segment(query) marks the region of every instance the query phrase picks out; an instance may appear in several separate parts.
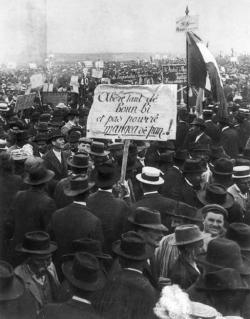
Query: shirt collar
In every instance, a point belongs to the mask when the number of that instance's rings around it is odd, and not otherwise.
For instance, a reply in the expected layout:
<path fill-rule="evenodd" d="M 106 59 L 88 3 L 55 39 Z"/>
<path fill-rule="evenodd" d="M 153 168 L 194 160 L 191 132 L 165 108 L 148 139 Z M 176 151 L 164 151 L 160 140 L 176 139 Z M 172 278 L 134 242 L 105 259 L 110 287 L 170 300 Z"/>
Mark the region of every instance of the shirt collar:
<path fill-rule="evenodd" d="M 180 168 L 177 166 L 173 165 L 173 167 L 177 169 L 178 171 L 182 172 Z"/>
<path fill-rule="evenodd" d="M 127 267 L 129 268 L 124 268 L 124 269 L 132 271 L 137 272 L 141 274 L 143 274 L 143 272 L 138 269 Z"/>
<path fill-rule="evenodd" d="M 195 140 L 195 144 L 199 139 L 199 138 L 205 133 L 203 132 L 197 136 Z"/>
<path fill-rule="evenodd" d="M 222 132 L 228 128 L 230 127 L 228 126 L 226 126 L 222 128 L 221 132 Z"/>
<path fill-rule="evenodd" d="M 89 300 L 75 296 L 73 296 L 72 299 L 76 301 L 88 304 L 92 305 L 91 304 L 91 302 Z"/>
<path fill-rule="evenodd" d="M 247 193 L 245 194 L 243 194 L 237 184 L 234 184 L 234 187 L 237 193 L 242 197 L 246 199 L 247 199 L 248 195 L 247 197 Z"/>
<path fill-rule="evenodd" d="M 185 180 L 189 186 L 193 187 L 193 185 L 185 176 Z"/>
<path fill-rule="evenodd" d="M 144 192 L 144 195 L 153 194 L 155 194 L 159 192 L 157 191 L 152 191 L 150 192 Z"/>
<path fill-rule="evenodd" d="M 212 120 L 210 119 L 206 120 L 205 119 L 205 123 L 212 122 Z"/>
<path fill-rule="evenodd" d="M 98 191 L 105 192 L 107 192 L 112 193 L 112 189 L 104 189 L 98 188 Z"/>
<path fill-rule="evenodd" d="M 78 201 L 74 201 L 74 203 L 84 206 L 86 206 L 86 202 L 81 201 L 83 202 Z"/>

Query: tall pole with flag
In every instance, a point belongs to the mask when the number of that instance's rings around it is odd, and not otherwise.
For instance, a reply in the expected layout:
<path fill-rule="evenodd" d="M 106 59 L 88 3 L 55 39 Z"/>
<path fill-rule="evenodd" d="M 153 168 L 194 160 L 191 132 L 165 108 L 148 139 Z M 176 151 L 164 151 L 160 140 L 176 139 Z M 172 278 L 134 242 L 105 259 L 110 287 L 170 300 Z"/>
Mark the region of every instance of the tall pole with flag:
<path fill-rule="evenodd" d="M 186 38 L 186 64 L 187 80 L 187 99 L 186 97 L 187 108 L 188 112 L 190 110 L 189 103 L 189 75 L 188 64 L 189 66 L 188 61 L 188 46 L 187 35 Z M 185 12 L 187 19 L 188 20 L 189 9 L 187 5 Z"/>

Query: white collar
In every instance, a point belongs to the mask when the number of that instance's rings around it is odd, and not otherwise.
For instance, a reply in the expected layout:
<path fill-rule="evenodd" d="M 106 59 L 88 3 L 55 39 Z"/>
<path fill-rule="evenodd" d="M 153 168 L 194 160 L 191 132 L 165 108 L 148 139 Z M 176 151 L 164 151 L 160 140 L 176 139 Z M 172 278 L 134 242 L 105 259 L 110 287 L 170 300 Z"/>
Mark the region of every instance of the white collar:
<path fill-rule="evenodd" d="M 61 149 L 60 151 L 56 150 L 54 148 L 52 149 L 54 153 L 60 156 L 61 156 Z"/>
<path fill-rule="evenodd" d="M 83 303 L 90 304 L 91 306 L 91 302 L 89 300 L 75 296 L 74 297 L 73 295 L 72 300 L 75 300 Z"/>
<path fill-rule="evenodd" d="M 78 201 L 74 201 L 72 202 L 80 205 L 85 206 L 86 206 L 86 202 L 80 201 L 82 202 Z"/>
<path fill-rule="evenodd" d="M 143 272 L 138 269 L 127 267 L 129 268 L 124 268 L 124 269 L 132 271 L 137 272 L 141 274 L 143 274 Z"/>
<path fill-rule="evenodd" d="M 189 186 L 193 187 L 193 185 L 185 176 L 185 180 Z"/>
<path fill-rule="evenodd" d="M 195 140 L 195 144 L 199 139 L 199 138 L 205 133 L 203 132 L 197 136 Z"/>
<path fill-rule="evenodd" d="M 109 189 L 105 190 L 107 189 L 98 188 L 98 191 L 105 192 L 107 192 L 112 193 L 112 189 Z"/>
<path fill-rule="evenodd" d="M 221 132 L 222 132 L 228 128 L 230 127 L 228 126 L 226 126 L 222 128 Z"/>
<path fill-rule="evenodd" d="M 75 126 L 75 123 L 72 121 L 70 120 L 67 122 L 73 126 Z"/>
<path fill-rule="evenodd" d="M 178 170 L 178 171 L 182 172 L 180 168 L 178 166 L 174 165 L 172 166 Z"/>
<path fill-rule="evenodd" d="M 150 194 L 154 194 L 159 192 L 157 191 L 151 191 L 149 192 L 144 192 L 144 195 Z"/>
<path fill-rule="evenodd" d="M 204 121 L 206 122 L 204 123 L 211 122 L 213 121 L 210 119 Z"/>

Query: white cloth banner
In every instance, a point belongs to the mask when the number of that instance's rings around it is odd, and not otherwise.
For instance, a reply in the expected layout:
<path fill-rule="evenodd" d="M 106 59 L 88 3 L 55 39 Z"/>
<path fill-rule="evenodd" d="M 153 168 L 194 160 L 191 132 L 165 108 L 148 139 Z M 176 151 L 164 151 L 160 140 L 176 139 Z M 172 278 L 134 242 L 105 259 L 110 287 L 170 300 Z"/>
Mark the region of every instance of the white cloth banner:
<path fill-rule="evenodd" d="M 103 70 L 92 69 L 92 77 L 95 78 L 101 79 L 103 75 Z"/>
<path fill-rule="evenodd" d="M 30 77 L 31 88 L 34 89 L 38 88 L 43 86 L 44 80 L 43 75 L 39 73 L 40 74 L 35 74 Z"/>
<path fill-rule="evenodd" d="M 98 85 L 95 90 L 94 101 L 88 116 L 87 127 L 87 137 L 93 138 L 97 138 L 116 139 L 114 138 L 141 140 L 162 140 L 175 139 L 176 135 L 177 99 L 177 84 L 157 85 Z"/>
<path fill-rule="evenodd" d="M 182 17 L 181 17 L 176 20 L 176 32 L 182 32 L 193 31 L 198 29 L 198 25 L 199 17 L 198 15 L 192 16 L 187 15 Z"/>

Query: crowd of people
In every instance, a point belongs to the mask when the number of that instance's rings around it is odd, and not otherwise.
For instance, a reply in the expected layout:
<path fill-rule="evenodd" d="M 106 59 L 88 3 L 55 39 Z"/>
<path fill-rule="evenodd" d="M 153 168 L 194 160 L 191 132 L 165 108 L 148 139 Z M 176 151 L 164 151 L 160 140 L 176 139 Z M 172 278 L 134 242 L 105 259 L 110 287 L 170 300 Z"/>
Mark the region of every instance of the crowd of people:
<path fill-rule="evenodd" d="M 1 73 L 0 116 L 0 318 L 102 318 L 106 319 L 187 318 L 224 318 L 228 316 L 250 318 L 250 112 L 248 105 L 248 78 L 240 78 L 239 71 L 234 78 L 224 67 L 225 93 L 228 103 L 228 115 L 220 116 L 219 105 L 208 99 L 204 101 L 202 119 L 184 106 L 178 107 L 176 140 L 163 141 L 130 141 L 124 182 L 120 183 L 124 144 L 124 140 L 91 139 L 86 136 L 86 122 L 93 100 L 93 94 L 97 81 L 80 92 L 81 82 L 79 77 L 79 93 L 71 93 L 68 102 L 55 105 L 42 103 L 39 94 L 31 108 L 16 112 L 15 105 L 17 92 L 27 89 L 28 76 L 25 72 Z M 68 80 L 64 82 L 57 77 L 56 91 L 62 89 L 71 90 Z M 111 74 L 112 62 L 107 74 Z M 65 79 L 69 79 L 65 68 Z"/>

